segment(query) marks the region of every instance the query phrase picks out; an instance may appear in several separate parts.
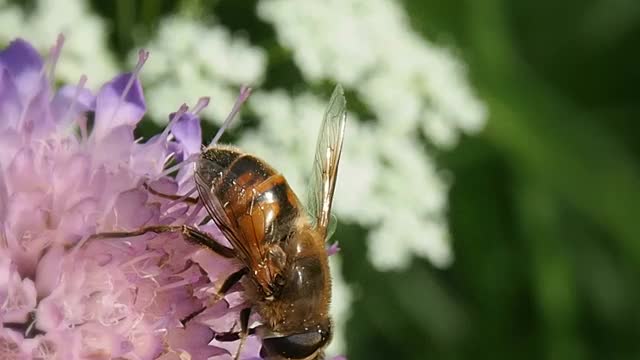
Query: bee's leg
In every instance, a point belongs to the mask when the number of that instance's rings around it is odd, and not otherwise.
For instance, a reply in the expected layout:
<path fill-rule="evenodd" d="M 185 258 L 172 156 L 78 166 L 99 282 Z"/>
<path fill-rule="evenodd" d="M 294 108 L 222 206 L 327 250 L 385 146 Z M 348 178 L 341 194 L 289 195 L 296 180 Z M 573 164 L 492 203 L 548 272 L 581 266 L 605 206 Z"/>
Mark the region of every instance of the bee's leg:
<path fill-rule="evenodd" d="M 235 258 L 236 254 L 234 249 L 227 247 L 223 245 L 218 242 L 210 235 L 192 226 L 182 225 L 182 233 L 186 240 L 197 244 L 205 247 L 211 250 L 217 254 L 223 257 L 228 258 Z"/>
<path fill-rule="evenodd" d="M 249 333 L 249 320 L 251 308 L 245 308 L 240 312 L 240 316 L 241 332 L 239 333 L 240 341 L 234 360 L 239 360 L 241 350 L 244 344 Z"/>
<path fill-rule="evenodd" d="M 240 332 L 226 332 L 224 333 L 219 333 L 215 334 L 214 339 L 221 342 L 233 342 L 239 340 L 241 337 Z M 251 328 L 249 329 L 247 335 L 254 335 L 256 332 L 259 326 L 255 326 L 257 327 Z"/>
<path fill-rule="evenodd" d="M 195 311 L 188 315 L 184 318 L 180 320 L 180 322 L 184 328 L 187 324 L 189 322 L 197 316 L 199 315 L 207 309 L 207 307 L 205 306 Z"/>
<path fill-rule="evenodd" d="M 145 182 L 144 181 L 143 186 L 143 187 L 152 194 L 161 197 L 172 200 L 181 201 L 190 204 L 194 205 L 198 203 L 198 199 L 193 197 L 177 195 L 167 194 L 157 191 L 150 186 L 150 185 Z"/>
<path fill-rule="evenodd" d="M 182 195 L 176 195 L 166 194 L 155 190 L 148 184 L 144 181 L 143 187 L 148 190 L 151 194 L 171 200 L 177 201 L 181 201 L 191 205 L 196 205 L 200 199 L 196 198 Z M 209 223 L 212 219 L 210 215 L 207 215 L 198 225 L 203 225 Z"/>
<path fill-rule="evenodd" d="M 242 278 L 242 277 L 248 273 L 248 268 L 244 267 L 239 270 L 233 273 L 227 277 L 217 292 L 217 296 L 223 296 L 229 291 L 231 287 L 238 283 Z"/>
<path fill-rule="evenodd" d="M 233 273 L 227 277 L 221 286 L 217 291 L 212 300 L 210 305 L 222 299 L 225 294 L 229 291 L 231 287 L 238 283 L 247 272 L 248 270 L 245 266 L 243 268 Z M 205 310 L 206 310 L 207 306 L 205 306 L 190 314 L 180 321 L 185 327 L 187 323 Z"/>
<path fill-rule="evenodd" d="M 158 225 L 152 226 L 143 227 L 133 231 L 123 232 L 108 232 L 98 233 L 90 236 L 88 240 L 110 238 L 122 238 L 139 236 L 150 232 L 159 234 L 162 233 L 181 233 L 185 239 L 193 243 L 206 247 L 222 257 L 229 258 L 235 257 L 235 251 L 232 249 L 220 244 L 208 234 L 194 227 L 186 225 L 167 226 L 163 225 Z"/>
<path fill-rule="evenodd" d="M 199 223 L 200 226 L 204 225 L 210 222 L 211 220 L 212 222 L 212 219 L 210 215 L 206 215 L 204 219 Z"/>

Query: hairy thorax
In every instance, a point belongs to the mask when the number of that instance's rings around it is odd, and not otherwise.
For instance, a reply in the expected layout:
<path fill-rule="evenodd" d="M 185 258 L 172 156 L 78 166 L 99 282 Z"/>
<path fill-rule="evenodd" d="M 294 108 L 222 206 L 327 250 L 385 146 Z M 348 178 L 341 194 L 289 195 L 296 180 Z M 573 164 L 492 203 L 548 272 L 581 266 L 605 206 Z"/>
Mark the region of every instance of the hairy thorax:
<path fill-rule="evenodd" d="M 275 332 L 284 334 L 293 331 L 298 331 L 311 328 L 327 320 L 331 287 L 329 270 L 324 245 L 324 239 L 319 238 L 308 226 L 302 225 L 288 240 L 284 245 L 287 256 L 286 266 L 283 272 L 284 284 L 272 298 L 263 298 L 257 297 L 256 309 L 263 319 L 268 322 L 271 329 Z M 255 293 L 255 289 L 248 294 Z"/>

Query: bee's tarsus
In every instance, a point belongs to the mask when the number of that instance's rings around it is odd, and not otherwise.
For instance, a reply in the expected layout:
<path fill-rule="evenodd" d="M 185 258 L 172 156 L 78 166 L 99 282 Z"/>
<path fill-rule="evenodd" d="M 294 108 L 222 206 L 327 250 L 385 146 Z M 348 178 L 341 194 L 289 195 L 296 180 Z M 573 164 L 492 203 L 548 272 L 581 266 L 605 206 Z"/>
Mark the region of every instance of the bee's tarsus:
<path fill-rule="evenodd" d="M 89 237 L 89 240 L 95 239 L 116 238 L 123 238 L 140 236 L 150 232 L 158 234 L 163 233 L 181 233 L 185 239 L 193 243 L 206 247 L 222 257 L 229 258 L 235 257 L 235 251 L 219 243 L 210 235 L 192 226 L 186 225 L 175 225 L 173 226 L 159 225 L 157 226 L 146 226 L 133 231 L 111 232 L 104 232 L 95 234 Z"/>
<path fill-rule="evenodd" d="M 165 226 L 159 225 L 157 226 L 150 226 L 144 227 L 131 231 L 107 232 L 103 232 L 95 234 L 89 237 L 89 240 L 95 239 L 114 238 L 123 238 L 139 236 L 143 235 L 150 232 L 157 233 L 178 232 L 182 232 L 182 225 L 178 226 Z"/>
<path fill-rule="evenodd" d="M 249 319 L 251 311 L 250 307 L 243 309 L 240 313 L 240 319 L 241 331 L 239 334 L 240 343 L 239 343 L 236 354 L 233 360 L 239 360 L 241 350 L 244 344 L 249 333 Z"/>
<path fill-rule="evenodd" d="M 180 321 L 183 327 L 186 327 L 187 323 L 197 316 L 203 312 L 208 308 L 205 306 L 195 311 L 188 315 Z"/>
<path fill-rule="evenodd" d="M 235 251 L 231 248 L 225 246 L 216 241 L 212 236 L 194 227 L 186 225 L 181 225 L 181 231 L 186 240 L 206 247 L 214 252 L 219 255 L 226 258 L 232 258 L 236 257 Z"/>
<path fill-rule="evenodd" d="M 217 292 L 218 295 L 223 295 L 227 293 L 231 288 L 241 280 L 243 276 L 247 274 L 248 270 L 245 266 L 243 268 L 229 275 L 220 288 Z"/>
<path fill-rule="evenodd" d="M 198 199 L 189 196 L 179 195 L 166 194 L 158 191 L 152 188 L 148 183 L 144 182 L 142 183 L 143 187 L 152 194 L 157 196 L 171 200 L 177 201 L 181 201 L 189 204 L 194 205 L 198 203 Z"/>
<path fill-rule="evenodd" d="M 232 342 L 236 341 L 240 339 L 240 332 L 226 332 L 224 333 L 217 333 L 214 337 L 215 340 L 222 342 Z M 258 327 L 253 327 L 255 328 L 249 328 L 247 334 L 248 335 L 255 335 Z"/>

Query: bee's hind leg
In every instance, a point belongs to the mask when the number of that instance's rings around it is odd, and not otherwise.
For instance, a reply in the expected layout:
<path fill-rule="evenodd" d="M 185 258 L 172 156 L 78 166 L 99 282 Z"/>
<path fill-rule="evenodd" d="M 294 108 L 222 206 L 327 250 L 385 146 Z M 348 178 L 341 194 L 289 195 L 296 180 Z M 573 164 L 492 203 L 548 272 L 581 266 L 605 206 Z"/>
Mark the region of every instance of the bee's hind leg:
<path fill-rule="evenodd" d="M 227 277 L 221 286 L 211 300 L 209 306 L 223 298 L 226 293 L 236 284 L 241 280 L 243 276 L 247 274 L 248 269 L 245 267 L 233 273 Z M 180 321 L 184 327 L 187 323 L 200 314 L 205 310 L 206 310 L 207 306 L 205 306 L 190 314 Z"/>
<path fill-rule="evenodd" d="M 157 196 L 171 200 L 177 201 L 181 201 L 189 204 L 194 205 L 198 203 L 198 199 L 189 196 L 179 195 L 166 194 L 158 191 L 152 188 L 148 183 L 144 182 L 143 187 L 152 194 Z"/>
<path fill-rule="evenodd" d="M 239 360 L 242 348 L 244 344 L 249 333 L 249 320 L 251 308 L 246 308 L 240 311 L 240 317 L 241 331 L 239 337 L 240 342 L 237 349 L 235 356 L 234 355 L 234 360 Z"/>
<path fill-rule="evenodd" d="M 113 238 L 123 238 L 139 236 L 150 232 L 158 234 L 163 233 L 180 233 L 188 241 L 205 247 L 219 255 L 226 258 L 233 258 L 236 256 L 234 250 L 219 243 L 209 234 L 189 225 L 176 225 L 172 226 L 162 225 L 156 225 L 154 226 L 147 226 L 132 231 L 112 232 L 104 232 L 91 235 L 87 240 Z"/>
<path fill-rule="evenodd" d="M 249 319 L 251 311 L 251 308 L 246 308 L 240 311 L 240 318 L 241 332 L 234 332 L 220 333 L 216 334 L 214 338 L 219 341 L 224 342 L 231 342 L 240 340 L 236 353 L 233 360 L 239 360 L 242 348 L 248 336 L 255 334 L 257 328 L 249 328 Z"/>

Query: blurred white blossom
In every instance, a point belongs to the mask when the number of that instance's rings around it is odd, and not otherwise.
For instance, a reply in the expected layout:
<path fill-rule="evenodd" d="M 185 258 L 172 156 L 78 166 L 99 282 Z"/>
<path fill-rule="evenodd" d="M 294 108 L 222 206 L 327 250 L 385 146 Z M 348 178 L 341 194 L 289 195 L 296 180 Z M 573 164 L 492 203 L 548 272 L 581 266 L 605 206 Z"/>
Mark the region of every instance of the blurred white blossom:
<path fill-rule="evenodd" d="M 439 175 L 433 163 L 421 149 L 420 144 L 409 137 L 388 136 L 385 129 L 372 124 L 359 122 L 355 115 L 349 114 L 334 208 L 338 216 L 345 221 L 358 223 L 371 229 L 369 252 L 369 258 L 377 267 L 384 270 L 402 268 L 408 264 L 412 253 L 428 258 L 437 266 L 446 266 L 452 259 L 446 224 L 443 219 L 446 206 L 447 185 Z M 283 92 L 276 91 L 272 93 L 256 93 L 248 103 L 262 121 L 259 128 L 244 135 L 239 144 L 242 148 L 260 155 L 283 173 L 297 194 L 304 194 L 306 178 L 311 170 L 317 134 L 327 101 L 308 94 L 291 97 Z"/>
<path fill-rule="evenodd" d="M 474 133 L 484 126 L 486 118 L 486 107 L 474 96 L 467 81 L 464 66 L 449 50 L 435 45 L 421 37 L 410 28 L 407 16 L 395 0 L 332 0 L 322 1 L 270 0 L 260 2 L 258 8 L 259 15 L 274 25 L 281 43 L 292 50 L 295 62 L 307 80 L 313 82 L 328 80 L 340 82 L 356 91 L 362 101 L 370 107 L 388 134 L 405 135 L 420 129 L 436 146 L 447 148 L 456 145 L 460 132 Z"/>
<path fill-rule="evenodd" d="M 89 87 L 93 88 L 111 78 L 117 69 L 114 59 L 107 46 L 107 35 L 104 20 L 91 12 L 88 2 L 84 0 L 36 0 L 35 6 L 31 12 L 26 12 L 17 5 L 11 5 L 5 0 L 0 0 L 0 43 L 7 43 L 14 38 L 21 37 L 27 39 L 41 51 L 46 52 L 55 41 L 58 34 L 62 33 L 67 40 L 55 73 L 57 80 L 67 83 L 76 83 L 80 78 L 82 74 L 90 74 L 88 81 Z"/>
<path fill-rule="evenodd" d="M 348 126 L 336 197 L 336 211 L 343 220 L 358 222 L 370 230 L 369 259 L 381 270 L 404 268 L 410 261 L 412 254 L 427 258 L 436 266 L 447 266 L 452 260 L 448 229 L 445 221 L 448 185 L 419 142 L 417 134 L 421 132 L 437 147 L 450 148 L 456 145 L 461 133 L 474 133 L 482 129 L 486 120 L 486 107 L 475 96 L 468 82 L 464 65 L 447 49 L 431 43 L 412 30 L 404 10 L 393 0 L 331 0 L 320 2 L 285 0 L 262 0 L 258 6 L 258 15 L 274 25 L 280 43 L 291 50 L 295 62 L 308 82 L 317 83 L 324 81 L 339 82 L 352 91 L 369 109 L 376 119 L 360 124 L 353 116 Z M 252 106 L 263 119 L 260 130 L 245 137 L 245 144 L 273 157 L 273 161 L 282 164 L 295 187 L 302 184 L 312 158 L 313 144 L 322 114 L 323 103 L 306 94 L 292 99 L 281 93 L 253 99 Z"/>
<path fill-rule="evenodd" d="M 152 59 L 141 76 L 147 85 L 146 92 L 150 105 L 149 111 L 154 121 L 164 123 L 168 120 L 166 114 L 177 108 L 181 98 L 191 99 L 194 103 L 200 96 L 206 95 L 211 97 L 214 106 L 207 107 L 201 115 L 206 119 L 221 123 L 227 115 L 226 110 L 232 107 L 236 97 L 238 88 L 243 85 L 258 86 L 262 80 L 266 65 L 266 58 L 263 50 L 250 45 L 246 39 L 233 36 L 222 26 L 208 26 L 191 17 L 173 16 L 162 21 L 154 38 L 145 46 L 151 53 Z M 133 49 L 130 58 L 135 61 L 137 50 Z"/>

